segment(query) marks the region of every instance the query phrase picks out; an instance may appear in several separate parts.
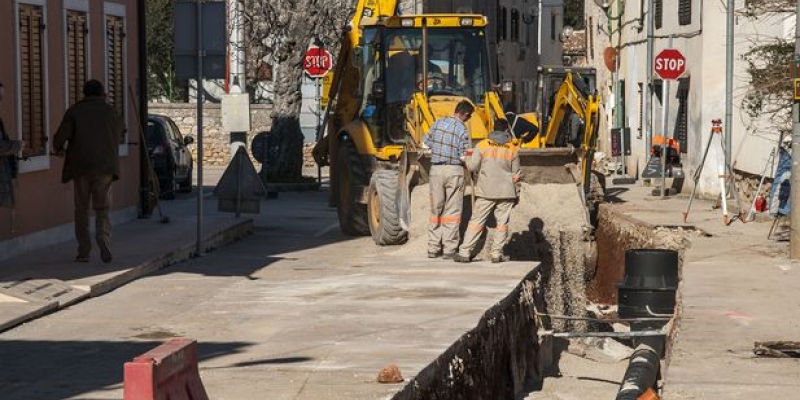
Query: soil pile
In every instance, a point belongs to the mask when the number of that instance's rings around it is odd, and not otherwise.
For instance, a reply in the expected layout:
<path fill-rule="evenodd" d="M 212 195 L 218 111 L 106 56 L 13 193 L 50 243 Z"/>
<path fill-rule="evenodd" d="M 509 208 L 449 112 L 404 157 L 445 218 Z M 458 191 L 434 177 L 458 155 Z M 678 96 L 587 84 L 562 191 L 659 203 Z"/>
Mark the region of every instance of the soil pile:
<path fill-rule="evenodd" d="M 584 239 L 589 223 L 577 186 L 573 184 L 523 184 L 521 185 L 520 200 L 513 210 L 510 225 L 511 238 L 505 252 L 514 260 L 542 262 L 546 288 L 547 313 L 561 315 L 584 316 L 586 303 L 585 288 L 586 265 L 585 260 L 589 245 Z M 427 253 L 427 230 L 430 214 L 429 185 L 420 185 L 412 190 L 409 242 L 391 253 L 401 256 L 425 257 Z M 490 217 L 486 232 L 476 251 L 475 260 L 489 260 L 488 252 L 495 229 L 495 221 Z M 462 238 L 471 214 L 471 189 L 467 188 L 464 203 L 461 228 Z M 572 323 L 562 320 L 553 320 L 552 324 L 554 329 L 585 330 L 585 323 Z"/>

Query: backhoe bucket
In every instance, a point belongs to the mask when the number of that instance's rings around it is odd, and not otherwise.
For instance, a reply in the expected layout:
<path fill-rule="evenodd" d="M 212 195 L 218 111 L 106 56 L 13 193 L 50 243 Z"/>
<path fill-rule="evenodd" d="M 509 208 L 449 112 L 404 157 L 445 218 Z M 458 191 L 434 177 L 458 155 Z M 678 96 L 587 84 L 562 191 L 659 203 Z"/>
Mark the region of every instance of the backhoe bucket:
<path fill-rule="evenodd" d="M 546 149 L 520 149 L 519 152 L 521 172 L 521 181 L 530 184 L 561 184 L 574 183 L 578 182 L 575 173 L 579 161 L 578 156 L 574 148 L 548 148 Z"/>

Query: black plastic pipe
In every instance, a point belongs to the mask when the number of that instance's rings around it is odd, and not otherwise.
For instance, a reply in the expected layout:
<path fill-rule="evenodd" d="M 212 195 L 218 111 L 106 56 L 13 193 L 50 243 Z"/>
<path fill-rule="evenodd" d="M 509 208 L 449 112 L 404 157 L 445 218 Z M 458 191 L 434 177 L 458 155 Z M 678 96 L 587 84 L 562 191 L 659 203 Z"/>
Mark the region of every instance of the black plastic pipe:
<path fill-rule="evenodd" d="M 663 351 L 663 339 L 656 339 L 647 344 L 640 344 L 631 355 L 629 364 L 617 395 L 616 400 L 636 400 L 645 392 L 651 388 L 655 388 L 656 382 L 659 376 L 661 355 Z"/>

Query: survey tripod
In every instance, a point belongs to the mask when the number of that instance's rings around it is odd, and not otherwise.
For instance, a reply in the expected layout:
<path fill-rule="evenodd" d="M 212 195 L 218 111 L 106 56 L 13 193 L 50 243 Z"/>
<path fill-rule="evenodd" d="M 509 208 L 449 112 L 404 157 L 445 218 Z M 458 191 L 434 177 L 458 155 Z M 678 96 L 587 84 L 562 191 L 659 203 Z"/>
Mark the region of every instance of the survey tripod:
<path fill-rule="evenodd" d="M 735 178 L 732 168 L 726 161 L 722 161 L 718 167 L 718 176 L 720 183 L 720 202 L 723 212 L 723 223 L 728 226 L 737 219 L 744 221 L 742 214 L 742 209 L 738 191 L 735 184 Z M 703 157 L 698 169 L 694 172 L 693 179 L 694 184 L 687 208 L 683 215 L 686 224 L 690 210 L 697 191 L 699 181 L 711 147 L 715 137 L 718 137 L 723 156 L 726 152 L 725 143 L 722 136 L 722 121 L 719 119 L 713 119 L 712 124 L 711 133 L 704 151 Z M 727 192 L 728 184 L 737 205 L 737 214 L 731 218 L 727 205 Z"/>

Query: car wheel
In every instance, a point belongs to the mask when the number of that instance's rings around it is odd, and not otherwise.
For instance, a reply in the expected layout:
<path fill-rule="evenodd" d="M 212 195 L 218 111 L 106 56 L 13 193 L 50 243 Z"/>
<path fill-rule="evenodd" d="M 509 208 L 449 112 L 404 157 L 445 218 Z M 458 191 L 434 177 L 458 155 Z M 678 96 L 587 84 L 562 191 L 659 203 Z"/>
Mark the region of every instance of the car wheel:
<path fill-rule="evenodd" d="M 179 188 L 180 192 L 185 193 L 190 193 L 192 190 L 192 176 L 193 168 L 189 167 L 186 179 L 183 181 L 179 183 Z"/>
<path fill-rule="evenodd" d="M 162 199 L 169 200 L 175 199 L 176 191 L 175 169 L 173 166 L 171 173 L 161 181 L 161 195 Z"/>

